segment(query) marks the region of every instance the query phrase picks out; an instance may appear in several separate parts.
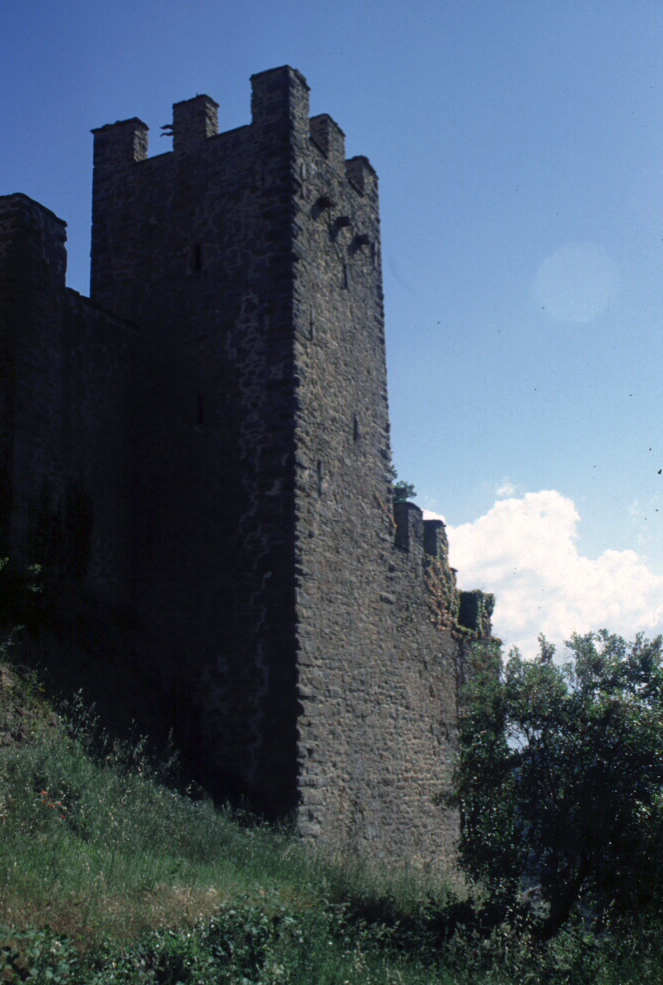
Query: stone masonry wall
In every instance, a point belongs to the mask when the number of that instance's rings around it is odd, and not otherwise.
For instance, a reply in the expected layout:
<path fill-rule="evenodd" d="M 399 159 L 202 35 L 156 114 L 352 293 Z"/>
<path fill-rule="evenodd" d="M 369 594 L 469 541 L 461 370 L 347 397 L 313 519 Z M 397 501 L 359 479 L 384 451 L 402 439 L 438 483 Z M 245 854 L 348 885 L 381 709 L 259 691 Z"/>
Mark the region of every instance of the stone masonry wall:
<path fill-rule="evenodd" d="M 125 448 L 128 442 L 126 410 L 127 354 L 132 334 L 131 326 L 95 307 L 89 300 L 65 288 L 65 223 L 26 196 L 18 194 L 0 198 L 0 226 L 4 231 L 4 262 L 1 298 L 3 426 L 3 543 L 23 560 L 55 566 L 61 577 L 87 577 L 105 593 L 115 593 L 125 577 L 123 543 L 126 531 Z"/>
<path fill-rule="evenodd" d="M 171 696 L 176 733 L 205 786 L 229 792 L 248 791 L 252 805 L 274 816 L 291 811 L 297 802 L 294 613 L 294 427 L 296 372 L 292 349 L 292 232 L 293 188 L 291 123 L 302 110 L 295 97 L 305 82 L 291 70 L 253 77 L 252 126 L 216 135 L 216 103 L 205 95 L 174 106 L 172 152 L 146 160 L 147 127 L 136 119 L 95 130 L 92 263 L 92 298 L 119 313 L 132 312 L 140 326 L 136 359 L 132 489 L 137 502 L 131 544 L 135 576 L 131 593 L 145 620 L 157 633 L 158 663 L 154 670 Z M 203 738 L 192 734 L 190 721 L 202 721 Z"/>
<path fill-rule="evenodd" d="M 429 559 L 424 552 L 424 527 L 419 509 L 411 505 L 405 512 L 417 529 L 396 539 L 392 502 L 377 177 L 365 157 L 345 161 L 343 132 L 328 115 L 310 120 L 311 139 L 301 150 L 298 216 L 295 345 L 301 405 L 297 424 L 297 591 L 299 690 L 302 712 L 299 722 L 300 828 L 304 836 L 358 849 L 376 857 L 429 858 L 433 849 L 438 861 L 452 854 L 457 821 L 434 805 L 433 796 L 447 786 L 453 756 L 460 646 L 449 630 L 434 625 L 426 572 Z"/>
<path fill-rule="evenodd" d="M 136 118 L 95 129 L 91 301 L 65 288 L 64 223 L 21 194 L 0 198 L 0 383 L 5 414 L 0 428 L 0 520 L 10 543 L 34 560 L 56 564 L 80 601 L 93 588 L 129 614 L 133 633 L 122 656 L 106 645 L 104 677 L 90 662 L 88 644 L 77 650 L 89 676 L 110 681 L 114 660 L 126 675 L 133 660 L 141 666 L 131 683 L 134 706 L 150 705 L 172 728 L 190 774 L 218 798 L 243 795 L 250 806 L 273 818 L 296 815 L 303 837 L 378 858 L 443 859 L 452 855 L 458 820 L 433 804 L 449 780 L 464 652 L 462 618 L 485 636 L 476 597 L 461 599 L 447 563 L 445 529 L 408 503 L 393 511 L 386 373 L 377 176 L 365 156 L 345 161 L 344 132 L 326 113 L 309 119 L 308 85 L 299 72 L 287 66 L 252 76 L 252 123 L 218 135 L 216 102 L 205 94 L 173 106 L 173 150 L 148 159 L 148 127 Z"/>

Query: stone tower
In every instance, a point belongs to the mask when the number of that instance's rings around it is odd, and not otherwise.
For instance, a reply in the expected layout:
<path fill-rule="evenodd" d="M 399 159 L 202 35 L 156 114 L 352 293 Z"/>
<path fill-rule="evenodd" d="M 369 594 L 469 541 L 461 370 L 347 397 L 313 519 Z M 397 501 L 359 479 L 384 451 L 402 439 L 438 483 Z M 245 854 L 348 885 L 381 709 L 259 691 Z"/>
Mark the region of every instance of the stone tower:
<path fill-rule="evenodd" d="M 204 94 L 173 106 L 172 151 L 147 158 L 147 126 L 136 118 L 96 129 L 94 151 L 91 302 L 58 286 L 63 327 L 46 342 L 56 353 L 75 354 L 78 376 L 68 377 L 54 358 L 52 384 L 37 396 L 38 405 L 54 393 L 72 448 L 68 465 L 51 450 L 47 466 L 35 458 L 20 494 L 27 502 L 46 475 L 60 500 L 60 524 L 71 487 L 87 507 L 88 531 L 81 576 L 134 612 L 146 635 L 141 667 L 200 782 L 214 794 L 242 794 L 269 817 L 297 816 L 301 834 L 389 857 L 450 852 L 456 823 L 432 802 L 448 781 L 464 638 L 490 632 L 479 593 L 461 597 L 447 563 L 444 527 L 410 504 L 392 507 L 377 176 L 366 157 L 345 158 L 343 131 L 326 113 L 309 119 L 307 81 L 287 66 L 253 75 L 252 124 L 218 134 L 216 102 Z M 43 424 L 55 447 L 65 439 L 48 420 Z M 43 335 L 34 330 L 33 348 L 44 347 Z M 36 217 L 48 211 L 30 202 Z"/>

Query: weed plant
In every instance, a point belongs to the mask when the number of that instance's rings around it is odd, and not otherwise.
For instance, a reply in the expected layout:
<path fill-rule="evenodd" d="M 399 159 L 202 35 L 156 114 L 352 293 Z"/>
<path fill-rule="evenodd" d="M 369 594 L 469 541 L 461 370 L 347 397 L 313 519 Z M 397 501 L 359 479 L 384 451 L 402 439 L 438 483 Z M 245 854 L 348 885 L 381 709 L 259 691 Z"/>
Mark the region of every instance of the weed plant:
<path fill-rule="evenodd" d="M 522 983 L 616 985 L 639 982 L 663 983 L 663 915 L 651 913 L 597 934 L 579 914 L 547 945 L 536 944 L 527 911 L 515 912 L 492 927 L 489 909 L 478 896 L 462 898 L 462 888 L 406 871 L 382 873 L 356 860 L 311 858 L 292 835 L 215 808 L 210 801 L 178 792 L 164 782 L 173 763 L 151 763 L 143 739 L 131 745 L 99 736 L 93 717 L 77 699 L 57 717 L 44 701 L 37 679 L 18 675 L 15 668 L 0 677 L 0 738 L 12 704 L 30 708 L 29 735 L 0 749 L 0 981 L 86 985 L 169 985 L 233 983 L 237 985 L 384 985 L 469 985 Z"/>

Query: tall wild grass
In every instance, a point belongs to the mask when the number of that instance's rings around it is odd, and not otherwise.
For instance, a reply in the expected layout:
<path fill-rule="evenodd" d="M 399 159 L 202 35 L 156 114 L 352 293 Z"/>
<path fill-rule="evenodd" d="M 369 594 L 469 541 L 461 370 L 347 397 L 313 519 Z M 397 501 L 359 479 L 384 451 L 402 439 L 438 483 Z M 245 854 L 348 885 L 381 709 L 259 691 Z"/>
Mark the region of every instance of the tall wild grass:
<path fill-rule="evenodd" d="M 45 701 L 36 678 L 12 668 L 0 671 L 0 957 L 0 981 L 86 985 L 165 983 L 268 985 L 333 985 L 529 983 L 613 985 L 640 982 L 663 982 L 663 920 L 659 914 L 634 915 L 632 924 L 596 933 L 582 913 L 550 943 L 537 945 L 524 910 L 494 925 L 477 889 L 462 899 L 457 883 L 433 882 L 404 867 L 382 872 L 354 860 L 315 858 L 304 852 L 294 835 L 215 808 L 209 800 L 176 791 L 166 782 L 170 764 L 154 764 L 146 754 L 144 740 L 129 746 L 99 735 L 93 717 L 78 699 L 56 716 Z"/>

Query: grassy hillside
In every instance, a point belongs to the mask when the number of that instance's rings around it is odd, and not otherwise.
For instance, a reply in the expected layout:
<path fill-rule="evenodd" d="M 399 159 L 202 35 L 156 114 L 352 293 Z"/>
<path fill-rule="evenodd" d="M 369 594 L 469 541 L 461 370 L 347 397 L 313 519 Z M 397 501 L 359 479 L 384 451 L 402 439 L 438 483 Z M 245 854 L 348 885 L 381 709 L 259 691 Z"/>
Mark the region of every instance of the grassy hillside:
<path fill-rule="evenodd" d="M 0 981 L 95 983 L 201 983 L 351 985 L 394 983 L 594 983 L 663 982 L 661 920 L 634 923 L 627 936 L 620 931 L 597 938 L 582 917 L 543 947 L 529 936 L 526 910 L 495 927 L 475 896 L 461 900 L 457 883 L 435 884 L 407 871 L 372 872 L 353 859 L 310 858 L 293 836 L 219 809 L 190 790 L 181 794 L 167 784 L 169 767 L 148 762 L 143 743 L 123 744 L 97 734 L 92 715 L 76 700 L 57 714 L 47 703 L 35 674 L 21 673 L 8 662 L 10 649 L 3 647 L 0 674 Z"/>

